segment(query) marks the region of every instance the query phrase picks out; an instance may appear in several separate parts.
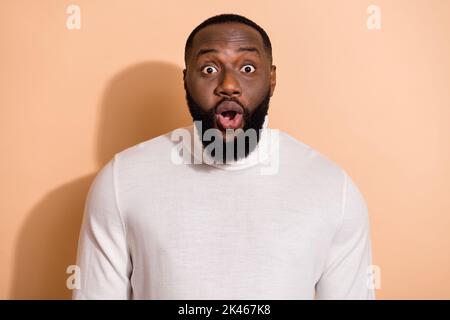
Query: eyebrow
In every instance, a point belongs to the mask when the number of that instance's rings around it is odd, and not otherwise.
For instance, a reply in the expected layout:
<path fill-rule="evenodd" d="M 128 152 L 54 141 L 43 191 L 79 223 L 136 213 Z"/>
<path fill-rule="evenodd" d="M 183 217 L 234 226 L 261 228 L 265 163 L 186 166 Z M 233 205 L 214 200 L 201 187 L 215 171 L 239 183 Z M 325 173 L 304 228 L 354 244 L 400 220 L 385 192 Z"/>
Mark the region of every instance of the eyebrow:
<path fill-rule="evenodd" d="M 234 51 L 237 52 L 254 52 L 260 56 L 261 55 L 259 50 L 256 47 L 252 46 L 244 46 L 246 47 L 241 47 Z M 203 48 L 205 49 L 200 49 L 196 55 L 196 59 L 197 61 L 200 56 L 210 53 L 216 53 L 220 52 L 216 49 L 210 48 Z"/>

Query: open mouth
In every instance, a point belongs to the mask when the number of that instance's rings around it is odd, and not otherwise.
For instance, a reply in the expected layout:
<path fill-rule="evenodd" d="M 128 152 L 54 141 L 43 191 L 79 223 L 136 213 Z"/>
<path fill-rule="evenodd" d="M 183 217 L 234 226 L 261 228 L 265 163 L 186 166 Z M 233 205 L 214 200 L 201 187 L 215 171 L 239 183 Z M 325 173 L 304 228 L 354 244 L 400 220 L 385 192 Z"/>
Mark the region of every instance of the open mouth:
<path fill-rule="evenodd" d="M 217 109 L 216 118 L 218 127 L 222 130 L 229 129 L 237 129 L 242 126 L 243 118 L 243 111 L 242 107 L 238 104 L 234 102 L 230 101 L 226 101 L 221 104 Z"/>

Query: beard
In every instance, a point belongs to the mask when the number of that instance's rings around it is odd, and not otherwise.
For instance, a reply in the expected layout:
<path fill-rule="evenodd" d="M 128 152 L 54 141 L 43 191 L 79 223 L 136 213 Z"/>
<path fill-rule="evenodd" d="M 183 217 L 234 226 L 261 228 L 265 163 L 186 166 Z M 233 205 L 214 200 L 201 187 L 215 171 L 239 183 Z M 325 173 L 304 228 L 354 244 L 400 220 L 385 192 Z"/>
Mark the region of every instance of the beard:
<path fill-rule="evenodd" d="M 254 151 L 260 139 L 260 131 L 262 128 L 268 111 L 270 99 L 270 88 L 268 88 L 267 92 L 263 99 L 251 113 L 250 111 L 239 103 L 243 109 L 243 133 L 250 129 L 254 130 L 256 134 L 256 143 L 252 142 L 248 136 L 244 136 L 244 150 L 238 153 L 238 138 L 235 134 L 231 142 L 224 138 L 220 142 L 216 142 L 214 137 L 210 142 L 203 139 L 204 133 L 209 129 L 215 129 L 220 131 L 216 126 L 216 111 L 221 102 L 222 102 L 228 99 L 221 100 L 216 106 L 208 111 L 205 111 L 192 97 L 187 87 L 185 86 L 187 106 L 192 117 L 202 142 L 204 148 L 208 147 L 211 143 L 222 143 L 222 156 L 216 156 L 215 153 L 216 149 L 211 150 L 211 155 L 218 160 L 217 158 L 223 158 L 219 159 L 223 163 L 237 161 L 248 156 L 253 151 Z M 224 150 L 232 150 L 232 152 L 226 151 Z"/>

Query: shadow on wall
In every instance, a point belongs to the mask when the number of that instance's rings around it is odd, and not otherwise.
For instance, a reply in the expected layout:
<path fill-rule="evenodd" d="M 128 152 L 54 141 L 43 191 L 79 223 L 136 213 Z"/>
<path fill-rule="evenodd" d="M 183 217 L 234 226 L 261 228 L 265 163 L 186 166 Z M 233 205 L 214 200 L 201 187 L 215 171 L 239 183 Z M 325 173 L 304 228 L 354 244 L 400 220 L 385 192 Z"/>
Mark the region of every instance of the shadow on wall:
<path fill-rule="evenodd" d="M 10 294 L 10 299 L 70 299 L 72 293 L 66 286 L 66 281 L 69 276 L 66 272 L 67 267 L 76 263 L 77 244 L 87 192 L 96 174 L 117 152 L 143 141 L 156 137 L 178 127 L 189 125 L 192 121 L 186 105 L 182 77 L 182 69 L 175 65 L 159 62 L 148 62 L 132 66 L 117 74 L 108 84 L 101 102 L 96 151 L 99 166 L 98 171 L 69 182 L 48 193 L 30 212 L 20 231 L 17 242 L 13 281 Z"/>

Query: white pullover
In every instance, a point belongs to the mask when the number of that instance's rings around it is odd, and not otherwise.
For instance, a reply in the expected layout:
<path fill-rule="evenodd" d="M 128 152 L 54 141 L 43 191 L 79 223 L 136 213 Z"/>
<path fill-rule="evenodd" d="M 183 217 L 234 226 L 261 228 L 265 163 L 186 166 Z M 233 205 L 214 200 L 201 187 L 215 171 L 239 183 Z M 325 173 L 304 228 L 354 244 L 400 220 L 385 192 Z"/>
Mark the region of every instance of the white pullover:
<path fill-rule="evenodd" d="M 192 144 L 172 140 L 176 130 L 138 144 L 116 154 L 99 172 L 91 186 L 87 197 L 78 250 L 77 264 L 80 268 L 80 288 L 73 291 L 73 299 L 375 299 L 371 281 L 371 251 L 370 228 L 366 203 L 359 190 L 345 171 L 313 149 L 282 131 L 267 129 L 267 117 L 263 135 L 257 148 L 245 159 L 245 163 L 217 164 L 182 163 L 184 153 L 178 150 Z M 191 134 L 193 141 L 200 142 L 194 125 L 184 128 Z M 199 142 L 192 150 L 198 151 Z M 264 144 L 271 146 L 263 151 Z M 190 155 L 196 154 L 187 147 Z"/>

